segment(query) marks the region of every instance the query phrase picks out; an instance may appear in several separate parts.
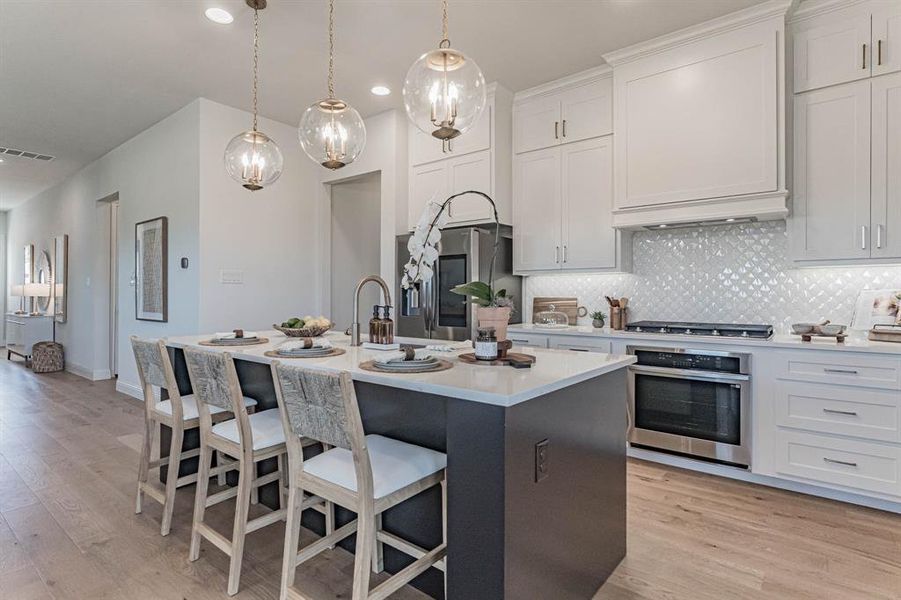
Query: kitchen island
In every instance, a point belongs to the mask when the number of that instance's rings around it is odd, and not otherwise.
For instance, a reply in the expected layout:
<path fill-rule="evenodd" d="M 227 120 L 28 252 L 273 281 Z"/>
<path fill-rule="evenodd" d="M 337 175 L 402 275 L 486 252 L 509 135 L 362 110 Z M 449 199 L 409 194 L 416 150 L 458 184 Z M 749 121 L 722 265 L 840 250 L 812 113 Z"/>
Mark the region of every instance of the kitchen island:
<path fill-rule="evenodd" d="M 456 356 L 463 351 L 439 354 L 455 363 L 451 370 L 422 374 L 373 373 L 357 366 L 378 352 L 349 346 L 349 337 L 333 333 L 327 337 L 347 354 L 324 359 L 282 359 L 314 369 L 349 371 L 353 378 L 366 434 L 380 434 L 448 453 L 447 562 L 447 597 L 453 599 L 590 599 L 626 554 L 626 366 L 636 360 L 631 356 L 528 349 L 538 358 L 530 370 L 462 363 Z M 441 541 L 441 496 L 436 487 L 384 513 L 383 528 L 428 549 Z M 263 355 L 287 339 L 278 332 L 260 332 L 271 340 L 266 344 L 231 348 L 244 394 L 257 400 L 260 411 L 277 406 L 269 366 L 273 359 Z M 181 393 L 191 391 L 181 350 L 209 338 L 209 334 L 168 339 Z M 444 595 L 441 573 L 431 569 L 412 583 L 437 599 Z M 385 569 L 393 573 L 404 567 L 411 559 L 385 546 Z M 307 510 L 305 525 L 322 534 L 321 516 Z M 277 506 L 276 490 L 261 490 L 261 502 Z M 354 518 L 352 513 L 342 510 L 337 517 L 338 524 Z M 353 550 L 353 537 L 343 546 Z M 263 473 L 275 465 L 261 465 Z M 186 444 L 197 443 L 186 436 Z"/>

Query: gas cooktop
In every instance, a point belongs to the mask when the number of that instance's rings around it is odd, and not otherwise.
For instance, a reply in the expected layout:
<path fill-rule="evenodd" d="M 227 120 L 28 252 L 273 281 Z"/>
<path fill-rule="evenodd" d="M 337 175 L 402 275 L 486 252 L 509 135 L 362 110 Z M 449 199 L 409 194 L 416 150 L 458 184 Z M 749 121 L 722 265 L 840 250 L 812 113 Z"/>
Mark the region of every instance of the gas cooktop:
<path fill-rule="evenodd" d="M 769 339 L 773 334 L 773 326 L 764 324 L 701 323 L 687 322 L 647 321 L 638 321 L 627 324 L 626 330 L 630 332 L 644 333 L 688 335 L 723 337 L 734 337 L 760 339 Z"/>

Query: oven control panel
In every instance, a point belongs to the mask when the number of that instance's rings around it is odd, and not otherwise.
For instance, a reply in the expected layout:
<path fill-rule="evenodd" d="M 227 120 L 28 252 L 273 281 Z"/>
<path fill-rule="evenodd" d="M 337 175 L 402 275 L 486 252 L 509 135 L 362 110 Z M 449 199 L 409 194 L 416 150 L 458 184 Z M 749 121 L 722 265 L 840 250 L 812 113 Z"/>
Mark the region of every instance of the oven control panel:
<path fill-rule="evenodd" d="M 740 374 L 744 372 L 742 357 L 737 355 L 705 354 L 686 352 L 674 352 L 665 350 L 645 349 L 635 349 L 634 353 L 638 359 L 636 364 L 645 366 L 678 369 Z"/>

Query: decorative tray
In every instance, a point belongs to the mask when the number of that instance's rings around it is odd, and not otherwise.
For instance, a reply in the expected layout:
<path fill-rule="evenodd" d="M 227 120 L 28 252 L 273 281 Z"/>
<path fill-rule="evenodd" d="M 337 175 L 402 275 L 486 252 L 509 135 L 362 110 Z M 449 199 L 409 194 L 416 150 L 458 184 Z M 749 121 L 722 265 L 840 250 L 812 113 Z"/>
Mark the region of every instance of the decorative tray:
<path fill-rule="evenodd" d="M 373 360 L 366 361 L 359 364 L 360 369 L 372 372 L 405 374 L 437 372 L 447 370 L 453 367 L 453 363 L 443 359 L 435 359 L 432 361 L 428 361 L 428 364 L 412 364 L 408 367 L 387 367 Z M 405 362 L 413 363 L 418 362 L 422 363 L 427 361 L 402 361 L 393 364 L 402 364 Z"/>
<path fill-rule="evenodd" d="M 243 346 L 247 346 L 265 344 L 269 342 L 268 338 L 262 337 L 256 337 L 252 338 L 241 338 L 219 339 L 215 339 L 200 341 L 198 345 L 207 346 L 226 347 Z"/>
<path fill-rule="evenodd" d="M 292 352 L 280 352 L 277 350 L 271 350 L 264 352 L 264 356 L 275 358 L 284 358 L 288 359 L 303 358 L 322 358 L 338 356 L 345 354 L 347 350 L 332 347 L 334 348 L 313 349 L 309 349 Z"/>
<path fill-rule="evenodd" d="M 879 341 L 901 343 L 901 325 L 874 325 L 872 329 L 869 332 L 868 339 L 872 341 Z"/>
<path fill-rule="evenodd" d="M 494 360 L 483 360 L 476 358 L 475 353 L 465 353 L 458 356 L 461 361 L 471 364 L 476 364 L 490 366 L 508 366 L 512 363 L 526 363 L 530 365 L 535 363 L 537 359 L 532 355 L 521 353 L 507 352 L 504 356 L 500 356 Z"/>

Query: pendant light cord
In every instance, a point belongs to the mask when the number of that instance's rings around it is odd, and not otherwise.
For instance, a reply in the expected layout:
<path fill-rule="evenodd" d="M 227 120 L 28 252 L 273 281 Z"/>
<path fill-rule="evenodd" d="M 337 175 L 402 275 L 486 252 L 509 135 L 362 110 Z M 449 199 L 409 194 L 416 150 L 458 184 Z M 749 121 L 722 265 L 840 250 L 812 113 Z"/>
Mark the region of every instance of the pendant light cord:
<path fill-rule="evenodd" d="M 328 91 L 330 100 L 335 98 L 334 83 L 334 0 L 329 0 L 329 29 L 328 33 L 329 37 L 329 55 L 328 78 Z"/>
<path fill-rule="evenodd" d="M 259 20 L 258 9 L 254 8 L 254 28 L 253 51 L 253 91 L 252 95 L 253 131 L 257 131 L 257 111 L 258 100 L 257 96 L 258 78 L 258 62 L 259 40 Z"/>
<path fill-rule="evenodd" d="M 442 22 L 442 40 L 438 47 L 443 47 L 446 41 L 448 47 L 450 47 L 450 43 L 448 29 L 448 0 L 442 0 L 443 11 Z"/>

